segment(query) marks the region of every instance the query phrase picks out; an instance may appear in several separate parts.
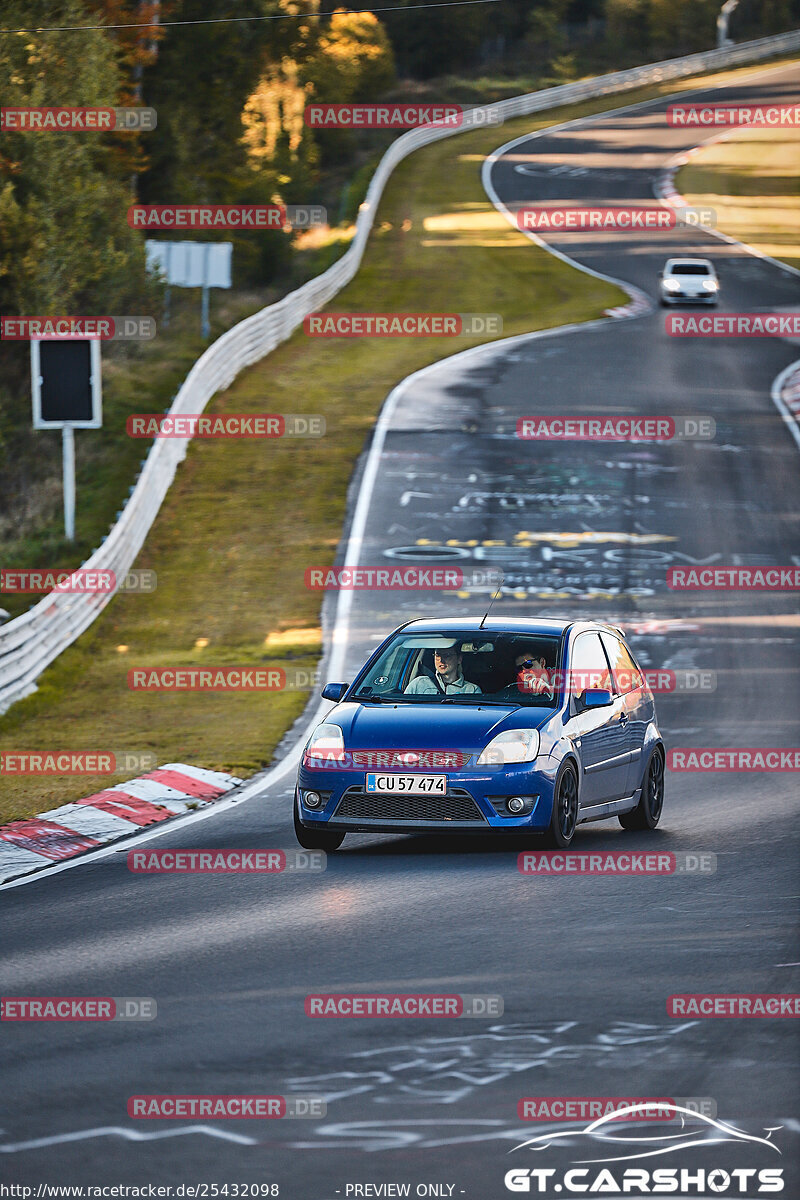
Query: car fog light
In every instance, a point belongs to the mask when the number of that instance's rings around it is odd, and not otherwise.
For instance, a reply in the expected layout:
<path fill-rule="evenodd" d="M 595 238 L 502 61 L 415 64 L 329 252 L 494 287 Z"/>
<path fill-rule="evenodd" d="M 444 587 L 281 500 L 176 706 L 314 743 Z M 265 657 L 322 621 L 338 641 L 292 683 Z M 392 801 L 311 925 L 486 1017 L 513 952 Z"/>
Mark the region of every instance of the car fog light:
<path fill-rule="evenodd" d="M 508 799 L 507 803 L 507 807 L 510 812 L 514 814 L 518 814 L 524 810 L 525 806 L 525 802 L 523 798 L 516 796 Z"/>
<path fill-rule="evenodd" d="M 310 808 L 316 808 L 320 806 L 322 802 L 321 797 L 317 792 L 309 791 L 304 793 L 303 801 L 306 806 Z"/>

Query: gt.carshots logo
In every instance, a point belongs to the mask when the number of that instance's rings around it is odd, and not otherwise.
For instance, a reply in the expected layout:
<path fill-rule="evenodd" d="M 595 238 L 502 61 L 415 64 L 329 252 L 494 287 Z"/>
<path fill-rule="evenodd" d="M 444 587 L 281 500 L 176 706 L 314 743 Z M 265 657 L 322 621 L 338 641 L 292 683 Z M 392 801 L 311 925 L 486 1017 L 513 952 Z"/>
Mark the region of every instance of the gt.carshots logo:
<path fill-rule="evenodd" d="M 504 1182 L 506 1189 L 512 1192 L 553 1195 L 557 1193 L 623 1196 L 662 1195 L 670 1194 L 681 1197 L 714 1195 L 745 1196 L 754 1194 L 773 1195 L 784 1191 L 783 1168 L 743 1168 L 728 1170 L 721 1168 L 656 1168 L 652 1170 L 637 1167 L 622 1169 L 575 1168 L 562 1172 L 552 1168 L 514 1168 L 505 1173 Z"/>

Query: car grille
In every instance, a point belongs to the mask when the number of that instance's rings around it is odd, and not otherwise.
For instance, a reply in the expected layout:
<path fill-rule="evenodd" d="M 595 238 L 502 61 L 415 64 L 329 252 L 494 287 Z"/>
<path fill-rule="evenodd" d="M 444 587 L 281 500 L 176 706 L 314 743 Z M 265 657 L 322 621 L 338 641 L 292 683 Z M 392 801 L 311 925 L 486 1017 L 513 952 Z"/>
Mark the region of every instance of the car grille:
<path fill-rule="evenodd" d="M 452 788 L 445 796 L 421 795 L 392 795 L 376 793 L 367 793 L 360 787 L 351 787 L 346 790 L 332 818 L 337 819 L 366 820 L 416 823 L 421 822 L 441 822 L 465 824 L 485 824 L 486 820 L 471 795 L 463 789 Z"/>

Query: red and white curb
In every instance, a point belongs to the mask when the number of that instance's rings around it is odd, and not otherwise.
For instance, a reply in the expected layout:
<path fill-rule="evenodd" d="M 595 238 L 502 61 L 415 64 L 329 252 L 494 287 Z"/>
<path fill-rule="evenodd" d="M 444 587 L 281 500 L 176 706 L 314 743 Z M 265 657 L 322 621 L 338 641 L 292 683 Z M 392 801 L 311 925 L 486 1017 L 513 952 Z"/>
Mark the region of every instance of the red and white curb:
<path fill-rule="evenodd" d="M 143 828 L 209 805 L 243 782 L 238 777 L 186 764 L 169 763 L 149 773 L 31 818 L 18 820 L 0 827 L 0 884 L 92 850 L 137 832 Z"/>
<path fill-rule="evenodd" d="M 792 414 L 795 421 L 800 421 L 800 368 L 799 364 L 793 364 L 791 373 L 784 379 L 781 392 L 781 397 L 787 408 Z"/>
<path fill-rule="evenodd" d="M 800 360 L 796 360 L 784 369 L 773 382 L 771 393 L 772 398 L 799 450 L 800 448 Z"/>

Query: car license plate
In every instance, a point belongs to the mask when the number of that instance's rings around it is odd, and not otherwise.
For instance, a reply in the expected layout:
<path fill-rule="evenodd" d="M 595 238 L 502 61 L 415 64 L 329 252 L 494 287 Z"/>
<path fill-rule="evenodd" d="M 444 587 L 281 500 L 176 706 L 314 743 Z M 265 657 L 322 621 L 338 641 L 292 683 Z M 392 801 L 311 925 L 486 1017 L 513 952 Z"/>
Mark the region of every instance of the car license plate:
<path fill-rule="evenodd" d="M 417 794 L 447 795 L 447 775 L 412 775 L 367 773 L 366 778 L 366 793 Z"/>

